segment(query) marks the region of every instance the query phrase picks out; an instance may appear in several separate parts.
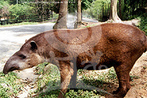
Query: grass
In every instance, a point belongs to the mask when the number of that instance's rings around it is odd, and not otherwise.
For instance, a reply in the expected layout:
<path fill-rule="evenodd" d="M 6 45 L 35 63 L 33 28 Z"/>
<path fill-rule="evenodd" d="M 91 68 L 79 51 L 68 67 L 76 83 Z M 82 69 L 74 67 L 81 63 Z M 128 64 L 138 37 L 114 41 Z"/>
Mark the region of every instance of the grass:
<path fill-rule="evenodd" d="M 118 83 L 117 76 L 113 67 L 106 72 L 99 73 L 98 71 L 94 71 L 82 70 L 83 69 L 78 70 L 78 77 L 80 77 L 77 81 L 77 88 L 75 90 L 71 89 L 68 89 L 67 93 L 65 95 L 66 98 L 99 98 L 105 95 L 106 94 L 110 94 L 106 91 L 109 89 L 112 91 L 114 90 L 113 88 L 118 86 Z M 43 71 L 39 72 L 40 73 L 42 74 L 42 77 L 39 78 L 37 84 L 38 84 L 38 88 L 35 94 L 38 93 L 39 95 L 35 98 L 43 98 L 41 97 L 50 98 L 57 98 L 60 91 L 60 73 L 58 69 L 55 65 L 49 65 L 47 70 L 49 70 L 46 72 L 39 68 L 37 68 Z M 138 79 L 138 76 L 131 76 L 132 79 Z M 37 67 L 41 67 L 40 65 Z M 43 68 L 45 68 L 46 66 Z"/>
<path fill-rule="evenodd" d="M 19 80 L 19 79 L 14 72 L 11 72 L 6 75 L 4 75 L 1 71 L 0 76 L 0 97 L 2 98 L 6 98 L 13 97 L 17 96 L 18 92 L 20 92 L 23 86 L 19 81 L 15 81 L 18 80 Z"/>
<path fill-rule="evenodd" d="M 113 67 L 107 71 L 101 72 L 97 71 L 79 70 L 78 69 L 77 87 L 75 90 L 71 89 L 68 89 L 67 93 L 65 95 L 66 98 L 99 98 L 105 95 L 110 93 L 107 93 L 114 90 L 114 88 L 118 87 L 118 83 L 117 76 Z M 41 97 L 48 98 L 57 98 L 60 91 L 60 73 L 58 68 L 57 67 L 57 66 L 51 64 L 47 65 L 49 63 L 42 63 L 44 64 L 40 64 L 36 67 L 36 71 L 35 73 L 39 75 L 37 80 L 35 84 L 34 85 L 38 88 L 34 91 L 30 92 L 30 97 L 33 97 L 33 95 L 36 95 L 36 98 L 43 98 Z M 28 85 L 30 84 L 25 84 L 21 82 L 14 72 L 11 72 L 6 75 L 4 75 L 1 71 L 0 76 L 0 98 L 10 98 L 15 97 L 20 94 L 19 93 L 23 91 L 24 87 L 24 85 Z M 131 76 L 132 79 L 137 79 L 140 77 L 136 76 Z"/>
<path fill-rule="evenodd" d="M 106 84 L 111 80 L 117 82 L 117 80 L 115 72 L 113 68 L 111 70 L 106 73 L 99 74 L 97 71 L 90 71 L 90 75 L 88 70 L 78 70 L 78 76 L 82 76 L 77 82 L 77 86 L 76 90 L 69 89 L 65 96 L 67 98 L 91 98 L 89 97 L 95 98 L 99 98 L 104 95 L 105 95 L 105 92 L 108 92 L 102 89 L 108 86 L 103 85 Z M 56 98 L 58 95 L 60 91 L 60 73 L 58 69 L 55 65 L 49 65 L 48 68 L 49 69 L 46 73 L 44 70 L 42 70 L 43 67 L 39 65 L 37 68 L 38 69 L 40 69 L 36 71 L 42 74 L 42 77 L 38 78 L 37 84 L 38 88 L 36 92 L 34 93 L 39 93 L 39 95 L 35 98 L 42 98 L 40 97 L 51 98 Z M 46 70 L 46 66 L 43 65 Z M 108 76 L 109 75 L 111 76 Z"/>
<path fill-rule="evenodd" d="M 23 22 L 21 23 L 9 24 L 4 25 L 0 25 L 0 27 L 7 27 L 14 26 L 27 25 L 32 25 L 41 24 L 38 22 Z"/>

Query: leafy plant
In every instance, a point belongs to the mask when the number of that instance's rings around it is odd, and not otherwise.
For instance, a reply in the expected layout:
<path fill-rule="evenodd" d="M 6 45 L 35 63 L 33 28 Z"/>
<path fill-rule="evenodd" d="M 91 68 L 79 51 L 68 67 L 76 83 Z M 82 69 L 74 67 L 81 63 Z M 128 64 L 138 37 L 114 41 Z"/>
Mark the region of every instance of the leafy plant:
<path fill-rule="evenodd" d="M 46 92 L 42 92 L 41 95 L 43 95 L 47 93 L 50 94 L 50 92 L 54 91 L 53 92 L 55 91 L 53 90 L 59 90 L 59 84 L 60 84 L 59 80 L 60 74 L 58 68 L 54 65 L 50 65 L 52 64 L 47 65 L 47 63 L 42 63 L 44 64 L 39 64 L 37 67 L 37 72 L 35 73 L 39 74 L 38 73 L 42 75 L 42 76 L 38 78 L 37 84 L 38 88 L 36 92 L 39 92 L 46 88 L 47 90 L 44 91 Z M 48 69 L 46 71 L 43 69 Z M 46 65 L 48 66 L 45 66 Z"/>
<path fill-rule="evenodd" d="M 111 68 L 108 72 L 108 79 L 114 80 L 117 79 L 117 76 L 115 72 L 114 68 Z"/>
<path fill-rule="evenodd" d="M 26 4 L 17 4 L 15 5 L 11 5 L 9 9 L 11 18 L 10 22 L 16 22 L 14 23 L 25 21 L 23 20 L 28 21 L 30 20 L 27 20 L 29 17 L 30 16 L 34 13 L 32 13 L 33 7 L 30 6 Z"/>
<path fill-rule="evenodd" d="M 2 1 L 4 0 L 0 1 L 0 17 L 5 17 L 9 15 L 9 13 L 8 9 L 9 5 L 7 1 Z"/>
<path fill-rule="evenodd" d="M 134 0 L 136 1 L 132 0 L 124 0 L 124 4 L 123 17 L 124 20 L 127 20 L 135 18 L 138 16 L 139 16 L 144 13 L 144 9 L 145 11 L 144 7 L 146 7 L 147 1 L 145 0 Z"/>
<path fill-rule="evenodd" d="M 147 36 L 147 13 L 144 13 L 144 14 L 140 16 L 141 22 L 139 28 L 145 32 Z"/>
<path fill-rule="evenodd" d="M 93 2 L 92 3 L 89 8 L 85 11 L 83 12 L 85 12 L 89 15 L 90 15 L 96 19 L 101 21 L 103 17 L 104 16 L 108 16 L 109 12 L 108 14 L 110 8 L 109 3 L 110 5 L 110 0 L 96 0 Z M 89 3 L 85 3 L 88 5 L 89 5 Z"/>

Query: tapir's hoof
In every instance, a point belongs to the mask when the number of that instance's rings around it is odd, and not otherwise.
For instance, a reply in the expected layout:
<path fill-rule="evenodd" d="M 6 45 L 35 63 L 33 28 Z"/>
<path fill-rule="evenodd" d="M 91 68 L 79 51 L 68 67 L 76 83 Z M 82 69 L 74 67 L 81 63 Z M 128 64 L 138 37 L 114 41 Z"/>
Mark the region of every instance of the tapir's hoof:
<path fill-rule="evenodd" d="M 113 94 L 116 94 L 120 91 L 118 90 L 114 91 L 113 90 Z"/>
<path fill-rule="evenodd" d="M 118 89 L 119 90 L 113 91 L 113 97 L 112 98 L 123 98 L 125 96 L 126 93 L 125 92 L 123 92 Z M 108 97 L 109 98 L 109 97 Z M 110 97 L 111 98 L 111 97 Z"/>
<path fill-rule="evenodd" d="M 105 98 L 120 98 L 122 97 L 118 97 L 120 96 L 113 94 L 115 95 L 106 95 Z"/>

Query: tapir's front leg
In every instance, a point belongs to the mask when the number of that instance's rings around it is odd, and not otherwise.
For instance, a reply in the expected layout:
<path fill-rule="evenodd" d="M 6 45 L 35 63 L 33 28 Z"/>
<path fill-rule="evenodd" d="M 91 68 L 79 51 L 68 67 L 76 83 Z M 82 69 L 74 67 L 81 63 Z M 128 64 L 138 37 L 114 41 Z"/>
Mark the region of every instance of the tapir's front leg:
<path fill-rule="evenodd" d="M 66 93 L 68 86 L 70 83 L 71 78 L 73 74 L 74 70 L 73 71 L 73 66 L 71 66 L 69 61 L 59 61 L 60 67 L 61 83 L 61 88 L 58 98 L 64 98 L 64 94 Z"/>

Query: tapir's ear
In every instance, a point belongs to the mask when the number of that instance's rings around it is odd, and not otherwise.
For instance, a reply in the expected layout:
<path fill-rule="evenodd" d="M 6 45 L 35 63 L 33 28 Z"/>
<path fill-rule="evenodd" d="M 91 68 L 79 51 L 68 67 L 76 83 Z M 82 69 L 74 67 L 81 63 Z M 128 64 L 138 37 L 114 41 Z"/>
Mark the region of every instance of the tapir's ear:
<path fill-rule="evenodd" d="M 31 41 L 30 44 L 31 44 L 31 48 L 33 51 L 37 49 L 37 45 L 35 41 Z"/>

